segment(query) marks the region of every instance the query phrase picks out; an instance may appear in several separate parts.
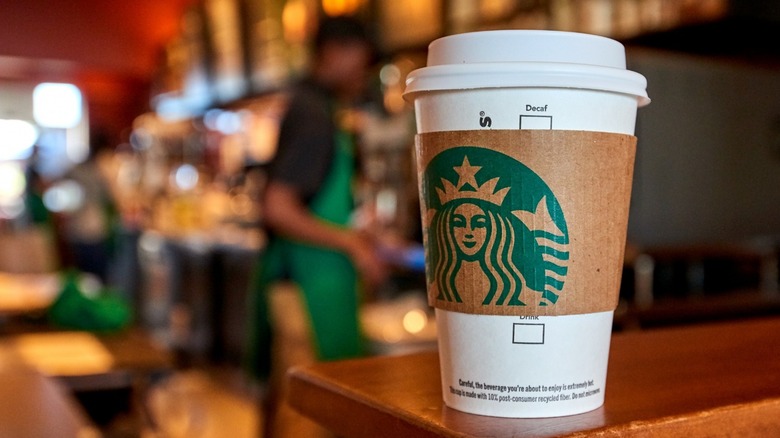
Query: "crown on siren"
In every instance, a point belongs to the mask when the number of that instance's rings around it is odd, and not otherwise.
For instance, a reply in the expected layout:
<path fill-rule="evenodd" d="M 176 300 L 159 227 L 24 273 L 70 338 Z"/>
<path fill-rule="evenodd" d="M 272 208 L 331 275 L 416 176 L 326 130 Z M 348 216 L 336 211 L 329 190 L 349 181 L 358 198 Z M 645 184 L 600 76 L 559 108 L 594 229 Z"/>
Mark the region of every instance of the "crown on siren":
<path fill-rule="evenodd" d="M 457 186 L 445 178 L 441 178 L 443 188 L 436 188 L 439 199 L 442 205 L 457 199 L 479 199 L 496 205 L 501 206 L 505 197 L 510 189 L 510 187 L 506 187 L 497 191 L 495 190 L 499 180 L 498 177 L 491 179 L 480 185 L 476 182 L 475 174 L 483 167 L 479 166 L 472 166 L 469 161 L 467 156 L 464 156 L 463 163 L 459 166 L 452 167 L 459 175 Z"/>

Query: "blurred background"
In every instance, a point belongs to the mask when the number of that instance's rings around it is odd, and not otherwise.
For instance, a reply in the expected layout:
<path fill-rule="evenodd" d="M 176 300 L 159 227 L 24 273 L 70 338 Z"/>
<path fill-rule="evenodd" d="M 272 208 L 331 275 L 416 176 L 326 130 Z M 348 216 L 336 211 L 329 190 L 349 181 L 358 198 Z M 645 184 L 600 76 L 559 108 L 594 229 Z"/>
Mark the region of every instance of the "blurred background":
<path fill-rule="evenodd" d="M 254 403 L 258 390 L 243 372 L 249 287 L 253 266 L 266 243 L 259 200 L 285 105 L 285 87 L 300 77 L 310 63 L 308 44 L 323 16 L 355 15 L 369 26 L 382 52 L 372 76 L 371 113 L 359 134 L 363 174 L 358 199 L 370 208 L 378 231 L 421 241 L 413 155 L 414 121 L 410 106 L 401 99 L 407 73 L 424 65 L 428 42 L 443 35 L 486 29 L 550 29 L 594 33 L 619 40 L 626 46 L 629 68 L 646 75 L 652 104 L 638 112 L 637 133 L 639 140 L 620 308 L 616 312 L 615 331 L 631 330 L 780 313 L 779 269 L 780 229 L 780 17 L 780 1 L 762 0 L 207 0 L 70 1 L 4 0 L 0 27 L 0 352 L 57 379 L 83 415 L 77 429 L 105 436 L 252 436 L 262 420 Z M 363 324 L 374 354 L 396 354 L 435 347 L 435 332 L 418 261 L 399 266 L 363 309 Z M 73 314 L 89 299 L 87 314 Z"/>

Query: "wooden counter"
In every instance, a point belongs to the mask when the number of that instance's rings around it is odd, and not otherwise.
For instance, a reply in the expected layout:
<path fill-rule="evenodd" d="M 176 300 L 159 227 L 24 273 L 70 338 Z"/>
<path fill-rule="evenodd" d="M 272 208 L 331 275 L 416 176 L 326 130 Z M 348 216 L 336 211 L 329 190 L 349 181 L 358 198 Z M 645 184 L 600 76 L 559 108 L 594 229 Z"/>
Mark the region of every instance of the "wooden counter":
<path fill-rule="evenodd" d="M 49 377 L 55 377 L 69 389 L 73 391 L 90 391 L 123 388 L 128 388 L 140 377 L 146 378 L 153 375 L 171 371 L 174 365 L 171 353 L 156 345 L 139 329 L 129 329 L 118 333 L 98 335 L 86 332 L 45 330 L 11 334 L 0 338 L 0 357 L 11 358 Z"/>
<path fill-rule="evenodd" d="M 58 273 L 25 274 L 4 272 L 0 271 L 0 318 L 21 315 L 26 315 L 45 312 L 56 298 L 61 289 L 61 279 Z"/>
<path fill-rule="evenodd" d="M 16 357 L 10 357 L 0 350 L 0 437 L 17 438 L 60 437 L 66 438 L 93 437 L 100 437 L 100 432 L 90 421 L 78 403 L 60 383 L 43 375 L 18 361 Z"/>
<path fill-rule="evenodd" d="M 326 363 L 292 370 L 289 374 L 290 405 L 340 435 L 347 437 L 401 437 L 405 438 L 439 436 L 459 437 L 646 436 L 683 436 L 687 438 L 721 436 L 780 436 L 780 317 L 735 322 L 621 333 L 613 335 L 604 407 L 585 414 L 547 419 L 507 419 L 466 414 L 444 406 L 441 397 L 438 357 L 436 352 L 396 357 L 381 357 Z"/>

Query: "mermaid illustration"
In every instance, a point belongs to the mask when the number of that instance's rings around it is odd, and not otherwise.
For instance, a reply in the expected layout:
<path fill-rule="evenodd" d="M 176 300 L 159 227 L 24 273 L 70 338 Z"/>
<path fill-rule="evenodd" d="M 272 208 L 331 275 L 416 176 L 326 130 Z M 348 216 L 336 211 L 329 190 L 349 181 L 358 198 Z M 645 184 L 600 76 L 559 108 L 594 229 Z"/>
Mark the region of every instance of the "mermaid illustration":
<path fill-rule="evenodd" d="M 472 165 L 464 154 L 462 164 L 452 168 L 458 175 L 457 184 L 442 177 L 435 188 L 439 207 L 431 210 L 428 237 L 430 263 L 429 278 L 438 290 L 437 300 L 463 302 L 463 291 L 479 284 L 488 284 L 481 304 L 502 306 L 549 305 L 556 303 L 566 272 L 565 260 L 569 259 L 566 249 L 568 239 L 550 217 L 545 196 L 536 203 L 532 211 L 514 210 L 503 205 L 511 187 L 498 188 L 499 176 L 478 184 L 476 175 L 482 167 Z M 474 281 L 475 276 L 488 281 Z M 530 295 L 523 292 L 527 289 L 534 292 Z"/>

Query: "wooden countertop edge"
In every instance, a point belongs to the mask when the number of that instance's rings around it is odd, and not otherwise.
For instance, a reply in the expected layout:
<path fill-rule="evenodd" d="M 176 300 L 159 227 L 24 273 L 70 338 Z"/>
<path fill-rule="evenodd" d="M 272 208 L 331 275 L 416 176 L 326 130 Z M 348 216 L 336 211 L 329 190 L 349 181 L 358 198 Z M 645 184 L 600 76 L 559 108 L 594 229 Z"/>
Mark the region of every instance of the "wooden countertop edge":
<path fill-rule="evenodd" d="M 296 367 L 288 372 L 290 392 L 297 394 L 297 398 L 288 401 L 293 408 L 330 429 L 337 434 L 347 437 L 399 437 L 409 438 L 437 436 L 454 437 L 465 437 L 476 436 L 467 433 L 444 429 L 440 425 L 417 416 L 410 415 L 402 410 L 374 402 L 368 397 L 362 396 L 356 391 L 350 391 L 322 374 L 314 374 L 312 368 Z M 749 437 L 780 436 L 780 398 L 770 398 L 648 420 L 633 421 L 559 435 L 568 438 L 593 437 L 635 437 L 684 436 L 688 438 L 723 436 L 736 433 Z M 344 416 L 357 413 L 369 416 L 358 421 L 344 421 Z M 445 409 L 442 404 L 434 409 Z"/>
<path fill-rule="evenodd" d="M 295 367 L 286 372 L 290 387 L 288 392 L 298 394 L 295 398 L 288 400 L 289 404 L 301 413 L 316 421 L 339 436 L 352 437 L 369 436 L 379 438 L 395 438 L 401 435 L 405 438 L 426 437 L 433 435 L 449 437 L 466 437 L 470 435 L 459 433 L 442 433 L 442 429 L 432 422 L 420 421 L 420 418 L 409 415 L 402 410 L 370 401 L 368 397 L 362 397 L 355 391 L 348 391 L 322 374 L 314 375 L 311 369 L 306 370 L 302 367 Z M 366 413 L 372 417 L 357 422 L 344 421 L 343 416 L 355 412 Z M 338 403 L 338 409 L 330 409 L 323 401 Z M 370 429 L 363 425 L 372 425 Z M 440 405 L 435 409 L 443 409 Z"/>

